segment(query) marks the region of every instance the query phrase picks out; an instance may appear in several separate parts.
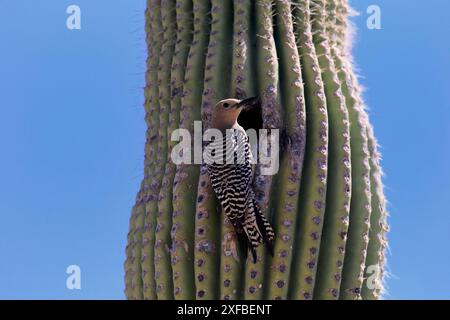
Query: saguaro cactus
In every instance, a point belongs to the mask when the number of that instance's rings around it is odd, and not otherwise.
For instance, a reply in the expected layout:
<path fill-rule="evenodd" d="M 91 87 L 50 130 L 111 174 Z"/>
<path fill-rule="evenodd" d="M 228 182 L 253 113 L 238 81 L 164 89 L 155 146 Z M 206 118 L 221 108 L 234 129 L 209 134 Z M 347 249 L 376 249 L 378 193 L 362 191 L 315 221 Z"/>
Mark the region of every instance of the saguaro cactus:
<path fill-rule="evenodd" d="M 357 76 L 352 67 L 348 17 L 350 10 L 347 0 L 148 0 L 145 16 L 148 54 L 145 93 L 145 117 L 148 128 L 145 148 L 144 177 L 131 214 L 125 265 L 126 297 L 132 299 L 376 299 L 381 295 L 384 272 L 387 223 L 386 203 L 381 179 L 380 156 L 366 110 Z M 184 127 L 194 136 L 194 121 L 202 121 L 204 128 L 208 128 L 213 104 L 227 97 L 243 98 L 254 95 L 261 97 L 263 127 L 281 129 L 283 138 L 280 148 L 280 169 L 276 175 L 264 176 L 256 166 L 254 185 L 260 207 L 273 224 L 276 234 L 274 256 L 267 255 L 262 246 L 258 248 L 258 262 L 244 261 L 238 251 L 234 233 L 221 211 L 204 166 L 196 164 L 174 164 L 169 156 L 175 145 L 170 139 L 175 129 Z"/>

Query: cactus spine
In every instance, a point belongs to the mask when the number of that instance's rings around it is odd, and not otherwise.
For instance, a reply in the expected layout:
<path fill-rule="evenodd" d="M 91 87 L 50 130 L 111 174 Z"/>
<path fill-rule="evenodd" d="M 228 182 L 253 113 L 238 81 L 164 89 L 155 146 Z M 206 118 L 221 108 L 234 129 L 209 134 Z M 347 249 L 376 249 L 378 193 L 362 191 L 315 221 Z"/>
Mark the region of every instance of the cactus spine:
<path fill-rule="evenodd" d="M 147 0 L 146 27 L 148 53 L 145 94 L 145 117 L 148 128 L 145 149 L 144 178 L 131 213 L 125 264 L 125 293 L 128 299 L 377 299 L 382 295 L 387 228 L 387 215 L 378 147 L 366 110 L 358 80 L 351 63 L 348 17 L 350 10 L 347 0 L 207 0 Z M 255 169 L 254 186 L 257 200 L 266 216 L 272 221 L 276 234 L 274 257 L 268 256 L 262 246 L 258 248 L 258 261 L 244 260 L 236 242 L 233 230 L 224 216 L 210 185 L 208 174 L 201 164 L 174 164 L 169 158 L 176 145 L 169 139 L 176 128 L 186 128 L 194 139 L 194 120 L 202 120 L 203 129 L 208 128 L 213 105 L 219 100 L 228 97 L 244 98 L 255 94 L 261 97 L 263 127 L 280 129 L 280 169 L 275 176 L 262 176 L 260 164 Z"/>

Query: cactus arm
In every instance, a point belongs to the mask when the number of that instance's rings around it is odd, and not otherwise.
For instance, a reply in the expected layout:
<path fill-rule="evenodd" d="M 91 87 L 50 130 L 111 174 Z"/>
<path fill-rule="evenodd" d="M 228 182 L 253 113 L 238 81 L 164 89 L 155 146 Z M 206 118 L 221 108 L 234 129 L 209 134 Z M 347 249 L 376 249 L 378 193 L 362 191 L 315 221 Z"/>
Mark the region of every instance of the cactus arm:
<path fill-rule="evenodd" d="M 168 159 L 165 168 L 165 173 L 163 178 L 159 196 L 157 220 L 155 246 L 155 270 L 156 288 L 158 299 L 173 299 L 173 289 L 171 259 L 170 251 L 171 243 L 172 209 L 172 197 L 173 199 L 172 187 L 175 175 L 176 166 L 171 159 Z M 185 70 L 189 48 L 192 38 L 192 5 L 191 1 L 185 0 L 177 0 L 176 5 L 176 22 L 177 38 L 173 55 L 171 78 L 170 82 L 171 88 L 170 100 L 171 98 L 168 131 L 168 155 L 170 155 L 175 144 L 169 137 L 179 126 L 181 98 Z"/>
<path fill-rule="evenodd" d="M 327 173 L 328 137 L 328 117 L 324 89 L 316 53 L 310 24 L 311 14 L 308 1 L 297 1 L 295 10 L 297 43 L 302 65 L 302 70 L 305 86 L 305 90 L 307 139 L 302 181 L 300 189 L 300 204 L 298 214 L 299 218 L 296 228 L 296 243 L 294 249 L 294 260 L 291 285 L 289 290 L 291 299 L 312 299 L 312 292 L 320 243 L 320 237 L 323 221 L 327 188 Z"/>
<path fill-rule="evenodd" d="M 261 99 L 263 123 L 264 128 L 269 129 L 279 129 L 281 122 L 279 95 L 278 70 L 278 65 L 274 33 L 272 22 L 273 17 L 272 8 L 273 1 L 268 0 L 264 0 L 255 2 L 254 9 L 255 13 L 256 51 L 255 55 L 256 59 L 257 90 Z M 260 246 L 256 249 L 258 260 L 254 265 L 249 257 L 246 265 L 245 278 L 244 299 L 249 300 L 262 299 L 265 291 L 264 284 L 264 277 L 272 271 L 265 267 L 268 260 L 266 256 L 266 250 L 264 246 Z M 257 201 L 264 215 L 269 216 L 272 195 L 271 194 L 271 189 L 273 177 L 269 175 L 261 175 L 261 165 L 257 165 L 255 170 L 254 187 Z"/>
<path fill-rule="evenodd" d="M 271 266 L 268 279 L 267 295 L 268 299 L 286 299 L 288 294 L 289 278 L 291 267 L 295 234 L 295 228 L 297 217 L 300 183 L 305 150 L 306 124 L 303 86 L 299 55 L 296 44 L 291 15 L 291 2 L 286 0 L 275 0 L 276 32 L 275 40 L 278 48 L 280 60 L 280 75 L 281 99 L 284 113 L 285 131 L 283 152 L 280 163 L 280 169 L 277 179 L 284 182 L 279 184 L 278 195 L 276 200 L 274 226 L 277 235 L 274 248 L 275 256 L 270 262 Z M 280 253 L 287 251 L 287 255 Z"/>
<path fill-rule="evenodd" d="M 333 60 L 332 40 L 328 36 L 326 28 L 329 24 L 327 20 L 331 15 L 327 15 L 328 11 L 333 9 L 333 2 L 328 0 L 326 8 L 324 2 L 317 2 L 321 10 L 316 18 L 322 22 L 317 25 L 315 37 L 322 37 L 316 44 L 316 49 L 322 74 L 327 102 L 329 125 L 329 154 L 326 203 L 325 216 L 320 249 L 317 276 L 314 292 L 314 299 L 338 299 L 345 252 L 346 237 L 348 229 L 351 189 L 351 161 L 349 116 L 337 73 L 343 63 Z"/>
<path fill-rule="evenodd" d="M 193 231 L 195 227 L 196 208 L 199 167 L 193 164 L 179 164 L 176 170 L 173 191 L 173 208 L 172 247 L 171 251 L 175 299 L 195 299 L 196 284 L 194 271 L 197 267 L 198 261 L 194 259 L 195 246 Z M 194 136 L 194 121 L 201 120 L 201 106 L 203 87 L 204 68 L 207 44 L 209 39 L 209 2 L 203 1 L 193 1 L 193 21 L 193 40 L 190 46 L 185 74 L 180 115 L 180 127 L 189 131 L 192 137 Z"/>
<path fill-rule="evenodd" d="M 212 107 L 220 100 L 230 95 L 230 89 L 231 57 L 228 53 L 232 45 L 232 0 L 221 1 L 211 0 L 211 29 L 207 55 L 205 65 L 204 87 L 202 105 L 202 116 L 204 129 L 209 128 L 212 112 Z M 216 299 L 219 293 L 219 286 L 214 278 L 220 273 L 218 268 L 222 250 L 220 241 L 221 229 L 223 218 L 219 210 L 220 206 L 213 191 L 205 165 L 202 165 L 197 194 L 197 212 L 201 214 L 201 218 L 196 220 L 196 232 L 195 230 L 197 248 L 196 253 L 196 260 L 202 260 L 205 266 L 204 270 L 196 275 L 196 280 L 202 283 L 197 289 L 197 299 Z"/>

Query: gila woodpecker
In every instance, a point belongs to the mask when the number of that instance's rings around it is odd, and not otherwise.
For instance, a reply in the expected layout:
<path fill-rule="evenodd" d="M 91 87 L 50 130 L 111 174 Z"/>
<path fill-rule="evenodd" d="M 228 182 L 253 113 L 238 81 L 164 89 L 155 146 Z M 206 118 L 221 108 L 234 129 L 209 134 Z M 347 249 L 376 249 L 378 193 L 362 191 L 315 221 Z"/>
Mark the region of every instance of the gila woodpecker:
<path fill-rule="evenodd" d="M 211 128 L 219 130 L 222 134 L 220 138 L 216 138 L 207 145 L 209 152 L 205 152 L 205 159 L 212 186 L 221 204 L 223 211 L 235 230 L 239 244 L 245 256 L 250 249 L 254 264 L 257 259 L 255 248 L 264 243 L 273 256 L 274 231 L 257 204 L 254 191 L 252 186 L 253 172 L 251 148 L 248 136 L 245 131 L 237 122 L 238 117 L 243 109 L 259 107 L 259 100 L 256 96 L 242 100 L 232 99 L 225 99 L 216 104 L 213 110 Z"/>

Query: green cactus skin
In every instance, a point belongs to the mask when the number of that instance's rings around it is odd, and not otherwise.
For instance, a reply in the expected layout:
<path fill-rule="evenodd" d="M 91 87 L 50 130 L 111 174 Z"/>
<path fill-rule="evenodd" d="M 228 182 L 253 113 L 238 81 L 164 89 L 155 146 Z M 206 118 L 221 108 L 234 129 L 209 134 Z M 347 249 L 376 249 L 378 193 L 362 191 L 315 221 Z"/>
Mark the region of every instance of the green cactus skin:
<path fill-rule="evenodd" d="M 231 93 L 238 98 L 243 98 L 255 95 L 255 77 L 251 58 L 253 49 L 251 45 L 251 23 L 252 1 L 247 0 L 234 1 L 233 14 L 234 14 L 233 35 L 233 49 L 231 79 Z M 232 226 L 227 219 L 223 219 L 221 227 L 221 255 L 220 278 L 220 298 L 227 300 L 237 299 L 241 298 L 242 287 L 244 284 L 244 278 L 245 261 L 243 258 L 243 253 L 239 251 L 239 247 L 236 242 L 236 237 Z"/>
<path fill-rule="evenodd" d="M 349 46 L 346 35 L 341 31 L 346 22 L 342 16 L 343 12 L 348 13 L 346 1 L 338 0 L 336 4 L 335 12 L 337 30 L 335 37 L 337 45 L 334 56 L 336 63 L 339 67 L 339 77 L 349 112 L 350 123 L 352 176 L 352 191 L 350 209 L 350 222 L 346 247 L 340 292 L 340 299 L 360 299 L 361 295 L 367 250 L 369 239 L 370 217 L 372 209 L 371 203 L 370 158 L 367 132 L 368 126 L 366 113 L 364 109 L 364 104 L 360 96 L 359 87 L 353 80 L 353 72 L 349 60 L 344 57 Z"/>
<path fill-rule="evenodd" d="M 175 299 L 195 299 L 196 293 L 198 269 L 202 265 L 193 254 L 197 255 L 198 246 L 195 242 L 194 230 L 198 213 L 196 213 L 197 189 L 199 178 L 199 165 L 182 164 L 177 166 L 173 190 L 173 208 L 172 247 L 171 251 Z M 206 54 L 210 30 L 209 19 L 210 3 L 205 1 L 198 1 L 193 3 L 193 38 L 189 51 L 184 81 L 180 114 L 180 127 L 189 131 L 193 138 L 194 132 L 194 121 L 201 120 L 201 107 Z"/>
<path fill-rule="evenodd" d="M 142 263 L 144 283 L 144 299 L 154 299 L 156 295 L 155 268 L 155 245 L 157 225 L 157 217 L 161 215 L 158 209 L 158 200 L 162 182 L 168 157 L 168 132 L 170 108 L 170 82 L 171 66 L 176 36 L 175 25 L 172 21 L 175 20 L 175 0 L 164 0 L 156 5 L 154 38 L 161 37 L 161 41 L 159 55 L 159 63 L 157 69 L 157 83 L 159 110 L 159 124 L 157 136 L 154 142 L 158 144 L 156 155 L 156 159 L 152 173 L 151 195 L 146 203 L 146 213 L 143 238 L 142 255 L 143 259 Z"/>
<path fill-rule="evenodd" d="M 158 299 L 168 300 L 173 298 L 173 292 L 172 273 L 170 249 L 171 244 L 172 206 L 173 192 L 172 187 L 175 176 L 176 166 L 172 161 L 167 161 L 165 167 L 165 173 L 163 178 L 159 196 L 155 245 L 155 270 L 156 290 Z M 170 95 L 171 99 L 168 132 L 169 135 L 179 128 L 181 98 L 187 58 L 189 51 L 189 46 L 192 40 L 193 19 L 192 12 L 192 2 L 185 0 L 177 0 L 176 5 L 176 26 L 177 36 L 172 61 L 170 86 L 171 90 Z M 168 139 L 168 153 L 171 154 L 174 146 L 177 143 Z"/>
<path fill-rule="evenodd" d="M 369 267 L 378 267 L 376 271 L 378 275 L 375 279 L 377 283 L 377 287 L 373 289 L 369 289 L 367 282 L 369 276 L 373 278 L 372 273 L 366 273 L 364 281 L 362 288 L 362 299 L 379 299 L 384 290 L 383 285 L 385 258 L 385 250 L 387 246 L 386 234 L 388 230 L 387 218 L 386 201 L 384 196 L 382 180 L 381 157 L 373 130 L 365 110 L 361 110 L 367 130 L 368 147 L 370 155 L 370 168 L 371 204 L 372 211 L 370 218 L 369 245 L 368 245 L 365 266 L 366 272 Z M 335 5 L 335 21 L 334 34 L 333 38 L 336 39 L 336 46 L 341 55 L 348 55 L 349 49 L 351 45 L 348 41 L 347 32 L 348 26 L 347 17 L 349 13 L 348 0 L 336 0 Z M 346 65 L 345 71 L 347 72 L 351 85 L 355 92 L 355 96 L 358 100 L 360 105 L 364 105 L 362 98 L 362 91 L 355 74 L 351 65 L 351 59 L 346 59 L 343 56 L 342 63 Z"/>
<path fill-rule="evenodd" d="M 142 195 L 138 195 L 138 200 L 134 209 L 134 219 L 132 239 L 133 243 L 132 250 L 132 270 L 131 285 L 132 295 L 134 299 L 144 299 L 143 290 L 143 282 L 141 262 L 142 254 L 142 248 L 143 232 L 145 216 L 145 205 L 142 200 Z"/>
<path fill-rule="evenodd" d="M 383 293 L 387 222 L 386 200 L 383 192 L 381 158 L 352 61 L 348 0 L 201 0 L 147 0 L 145 31 L 148 51 L 144 107 L 147 126 L 144 165 L 144 177 L 131 213 L 126 249 L 125 272 L 125 294 L 128 299 L 331 299 L 379 299 Z M 171 133 L 179 126 L 194 134 L 194 121 L 203 120 L 203 130 L 209 127 L 213 105 L 225 97 L 245 98 L 256 94 L 261 97 L 263 127 L 280 129 L 280 164 L 278 173 L 273 176 L 263 176 L 261 164 L 255 166 L 254 185 L 257 202 L 275 228 L 274 257 L 269 256 L 264 245 L 257 248 L 258 261 L 244 260 L 232 228 L 221 211 L 204 166 L 172 163 L 169 157 L 176 143 L 170 140 Z"/>
<path fill-rule="evenodd" d="M 224 223 L 219 204 L 211 185 L 206 167 L 202 165 L 197 193 L 197 212 L 202 217 L 196 220 L 196 261 L 205 266 L 205 270 L 195 274 L 197 282 L 206 282 L 197 287 L 197 299 L 218 299 L 222 287 L 214 284 L 222 273 L 219 268 L 223 270 L 224 266 L 220 266 L 220 258 L 222 254 L 221 235 L 221 227 Z M 214 104 L 230 95 L 230 79 L 232 56 L 232 7 L 232 1 L 228 0 L 222 1 L 211 1 L 211 29 L 205 65 L 204 86 L 202 105 L 202 117 L 204 130 L 209 128 Z"/>
<path fill-rule="evenodd" d="M 275 208 L 277 214 L 274 218 L 274 227 L 277 234 L 274 249 L 274 258 L 270 260 L 271 270 L 268 274 L 266 298 L 273 299 L 287 298 L 295 234 L 296 214 L 298 207 L 300 185 L 303 160 L 305 152 L 306 124 L 303 85 L 299 54 L 297 48 L 293 27 L 290 1 L 278 0 L 275 4 L 276 24 L 277 28 L 275 39 L 280 61 L 280 87 L 281 99 L 284 110 L 283 114 L 286 131 L 283 141 L 283 155 L 280 161 L 280 169 L 276 180 L 284 182 L 279 187 L 277 194 Z"/>
<path fill-rule="evenodd" d="M 387 221 L 386 202 L 383 191 L 382 179 L 382 173 L 380 165 L 380 155 L 378 151 L 377 143 L 373 133 L 373 129 L 368 122 L 367 133 L 369 146 L 370 158 L 371 185 L 372 199 L 372 209 L 369 238 L 369 243 L 367 251 L 365 270 L 367 271 L 369 267 L 374 266 L 378 268 L 374 271 L 379 273 L 375 278 L 377 287 L 371 290 L 367 284 L 368 278 L 365 279 L 362 291 L 362 298 L 366 300 L 374 300 L 379 299 L 384 290 L 383 285 L 383 268 L 385 261 L 384 251 L 387 245 L 387 241 L 385 235 L 388 230 Z M 368 277 L 373 274 L 365 274 Z"/>
<path fill-rule="evenodd" d="M 255 18 L 256 46 L 256 72 L 257 92 L 261 99 L 263 123 L 263 127 L 267 129 L 280 128 L 281 124 L 281 108 L 280 103 L 278 74 L 279 68 L 276 51 L 276 46 L 274 37 L 273 20 L 273 1 L 256 1 L 254 6 Z M 256 249 L 257 257 L 257 261 L 255 265 L 249 257 L 246 263 L 244 295 L 244 299 L 249 300 L 262 299 L 266 290 L 264 286 L 267 275 L 267 270 L 266 266 L 268 261 L 265 248 L 261 246 Z M 270 213 L 273 207 L 273 197 L 271 195 L 273 176 L 267 175 L 261 175 L 261 166 L 257 164 L 255 172 L 254 183 L 256 198 L 263 214 L 270 218 Z"/>
<path fill-rule="evenodd" d="M 135 224 L 136 212 L 136 206 L 140 203 L 145 190 L 146 198 L 149 191 L 149 172 L 152 168 L 152 164 L 156 155 L 154 144 L 150 142 L 159 125 L 159 117 L 155 109 L 155 90 L 156 86 L 152 85 L 156 82 L 157 73 L 155 72 L 158 59 L 152 59 L 148 56 L 146 62 L 147 67 L 146 74 L 146 85 L 144 91 L 145 100 L 144 104 L 145 114 L 145 120 L 147 125 L 145 149 L 144 170 L 144 178 L 137 196 L 136 202 L 132 210 L 129 225 L 129 231 L 127 239 L 125 269 L 126 277 L 125 290 L 126 296 L 130 299 L 134 299 L 132 287 L 132 269 L 133 261 L 132 256 L 134 243 L 133 236 L 133 232 Z M 147 8 L 145 14 L 145 25 L 147 49 L 150 55 L 153 56 L 157 47 L 154 41 L 151 23 L 152 25 L 153 16 L 150 11 L 151 4 L 151 0 L 147 0 Z"/>
<path fill-rule="evenodd" d="M 350 123 L 352 176 L 352 192 L 350 210 L 350 222 L 348 232 L 348 237 L 346 247 L 345 261 L 343 269 L 340 295 L 341 299 L 359 299 L 362 286 L 365 258 L 367 250 L 369 235 L 371 204 L 370 173 L 367 133 L 367 127 L 364 121 L 364 112 L 363 107 L 357 97 L 353 87 L 349 83 L 348 74 L 341 69 L 339 76 L 349 112 Z"/>
<path fill-rule="evenodd" d="M 132 258 L 131 260 L 132 252 L 132 231 L 134 227 L 135 208 L 133 207 L 131 211 L 131 213 L 129 221 L 129 230 L 127 236 L 127 243 L 125 251 L 126 257 L 126 259 L 124 263 L 125 277 L 125 294 L 129 299 L 133 299 L 132 290 L 131 291 L 132 279 Z"/>
<path fill-rule="evenodd" d="M 143 194 L 144 218 L 142 231 L 141 258 L 142 285 L 143 297 L 147 299 L 156 299 L 155 288 L 153 258 L 154 229 L 157 206 L 156 200 L 157 194 L 157 189 L 152 179 L 152 177 L 156 168 L 158 144 L 154 143 L 155 138 L 158 134 L 160 121 L 159 116 L 159 108 L 158 89 L 157 82 L 158 76 L 157 72 L 159 61 L 160 42 L 154 36 L 160 29 L 160 22 L 159 7 L 160 3 L 153 0 L 148 0 L 148 9 L 152 5 L 157 9 L 152 12 L 148 10 L 147 15 L 146 31 L 147 37 L 147 45 L 149 52 L 152 56 L 158 56 L 158 59 L 148 57 L 147 61 L 148 69 L 146 74 L 147 84 L 145 91 L 147 93 L 144 107 L 146 112 L 147 134 L 144 165 L 145 170 Z"/>
<path fill-rule="evenodd" d="M 164 246 L 161 244 L 164 238 L 160 229 L 165 223 L 170 212 L 165 212 L 160 209 L 161 203 L 164 199 L 159 200 L 161 188 L 168 158 L 168 145 L 169 137 L 168 133 L 169 125 L 169 115 L 171 110 L 170 101 L 170 72 L 173 55 L 176 36 L 175 26 L 171 21 L 175 20 L 175 0 L 164 0 L 160 2 L 160 18 L 161 20 L 160 31 L 155 31 L 154 37 L 158 36 L 162 38 L 161 49 L 157 74 L 158 80 L 158 92 L 159 110 L 158 147 L 156 157 L 156 161 L 152 175 L 152 195 L 146 205 L 147 207 L 143 249 L 148 256 L 149 264 L 151 267 L 145 270 L 149 274 L 144 276 L 144 298 L 155 299 L 157 280 L 160 272 L 156 268 L 163 257 Z M 161 284 L 158 283 L 162 297 L 164 293 L 161 289 Z"/>
<path fill-rule="evenodd" d="M 133 276 L 134 258 L 133 254 L 134 240 L 134 232 L 136 216 L 136 204 L 132 207 L 129 225 L 129 229 L 127 237 L 126 256 L 127 257 L 124 264 L 125 272 L 125 294 L 128 299 L 135 299 L 133 288 Z"/>
<path fill-rule="evenodd" d="M 299 40 L 298 38 L 299 51 L 302 58 L 302 64 L 305 86 L 307 140 L 306 145 L 306 151 L 300 193 L 299 222 L 297 227 L 293 270 L 293 282 L 290 287 L 290 299 L 312 299 L 320 245 L 327 190 L 328 148 L 328 124 L 327 105 L 316 48 L 325 44 L 322 34 L 317 34 L 317 38 L 313 36 L 311 27 L 321 27 L 321 21 L 311 13 L 309 1 L 302 1 L 297 4 L 297 19 Z M 313 21 L 312 26 L 307 25 L 309 21 Z"/>
<path fill-rule="evenodd" d="M 317 18 L 322 22 L 320 30 L 318 26 L 315 37 L 321 36 L 327 39 L 319 45 L 316 42 L 316 52 L 319 57 L 319 63 L 322 73 L 326 97 L 329 123 L 329 156 L 325 218 L 323 227 L 317 275 L 317 280 L 315 285 L 314 294 L 314 299 L 338 299 L 340 283 L 345 251 L 346 237 L 348 229 L 351 189 L 351 165 L 350 132 L 349 114 L 346 105 L 345 98 L 342 93 L 340 82 L 336 71 L 341 66 L 334 62 L 331 46 L 326 32 L 327 20 L 325 2 L 316 2 L 318 13 Z M 329 13 L 328 17 L 333 15 Z"/>
<path fill-rule="evenodd" d="M 255 38 L 253 21 L 254 17 L 252 13 L 254 9 L 254 2 L 251 0 L 240 0 L 233 2 L 234 21 L 233 28 L 233 57 L 231 79 L 231 90 L 237 98 L 242 98 L 254 96 L 256 92 L 256 79 L 254 61 L 251 59 L 254 55 L 255 51 L 253 45 Z"/>

